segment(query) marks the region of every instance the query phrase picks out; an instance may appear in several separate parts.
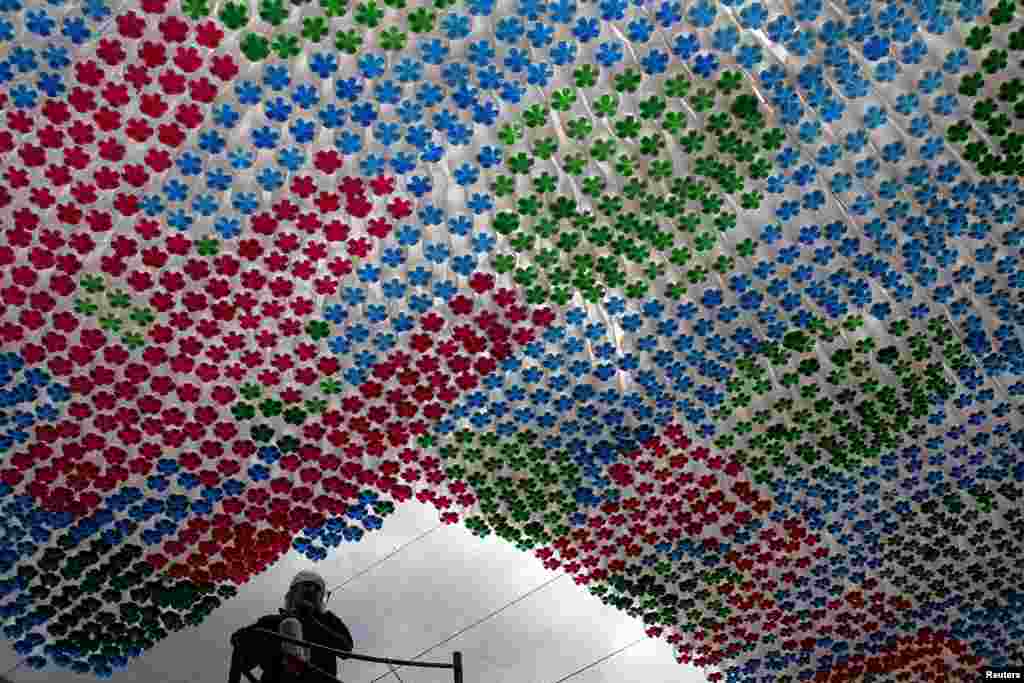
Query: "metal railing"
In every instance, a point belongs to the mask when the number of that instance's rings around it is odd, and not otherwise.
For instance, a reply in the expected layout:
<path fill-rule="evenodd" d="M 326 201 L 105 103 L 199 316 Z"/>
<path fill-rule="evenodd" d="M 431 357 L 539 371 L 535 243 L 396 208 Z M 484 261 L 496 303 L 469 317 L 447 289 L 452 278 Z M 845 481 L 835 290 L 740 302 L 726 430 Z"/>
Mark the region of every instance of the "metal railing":
<path fill-rule="evenodd" d="M 326 646 L 290 637 L 271 630 L 254 628 L 248 631 L 252 633 L 258 633 L 275 637 L 282 641 L 330 652 L 341 658 L 393 665 L 431 668 L 452 669 L 454 673 L 454 683 L 464 683 L 461 652 L 452 652 L 452 663 L 424 662 L 377 657 L 352 653 L 334 649 Z M 251 683 L 258 683 L 250 672 L 256 665 L 254 664 L 246 668 L 243 656 L 234 637 L 231 641 L 233 651 L 228 683 L 241 683 L 241 675 L 245 675 Z M 328 679 L 338 680 L 333 676 L 307 661 L 306 666 L 317 671 Z"/>

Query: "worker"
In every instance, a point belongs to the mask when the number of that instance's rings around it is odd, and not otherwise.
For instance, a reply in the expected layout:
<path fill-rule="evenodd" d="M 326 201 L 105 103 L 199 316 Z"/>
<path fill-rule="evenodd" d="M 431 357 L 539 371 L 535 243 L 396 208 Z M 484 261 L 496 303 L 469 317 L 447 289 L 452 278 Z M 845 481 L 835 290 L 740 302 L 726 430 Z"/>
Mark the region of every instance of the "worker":
<path fill-rule="evenodd" d="M 280 632 L 281 622 L 290 617 L 296 617 L 302 624 L 302 640 L 347 652 L 353 649 L 352 637 L 346 625 L 333 613 L 325 609 L 325 581 L 317 572 L 302 570 L 295 575 L 286 594 L 284 608 L 277 614 L 264 616 L 250 626 L 238 630 L 230 637 L 234 648 L 229 683 L 240 683 L 243 670 L 248 671 L 258 665 L 262 670 L 261 683 L 329 683 L 333 680 L 324 675 L 329 674 L 337 681 L 337 654 L 310 647 L 308 660 L 312 667 L 305 667 L 300 673 L 290 673 L 286 665 L 281 640 L 268 634 L 258 633 L 253 629 L 263 629 L 276 633 Z"/>

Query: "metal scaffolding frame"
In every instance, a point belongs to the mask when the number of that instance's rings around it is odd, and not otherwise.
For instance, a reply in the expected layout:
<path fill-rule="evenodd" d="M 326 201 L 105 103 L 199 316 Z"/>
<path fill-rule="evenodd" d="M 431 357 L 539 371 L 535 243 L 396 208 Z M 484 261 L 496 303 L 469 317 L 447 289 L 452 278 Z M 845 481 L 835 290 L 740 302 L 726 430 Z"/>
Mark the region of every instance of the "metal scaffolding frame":
<path fill-rule="evenodd" d="M 393 665 L 431 668 L 452 669 L 454 673 L 454 683 L 464 683 L 461 652 L 456 651 L 452 653 L 452 663 L 428 662 L 421 662 L 377 657 L 347 652 L 310 642 L 294 638 L 266 629 L 252 629 L 252 632 L 273 636 L 282 641 L 330 652 L 341 658 L 358 660 Z M 252 683 L 259 683 L 252 675 L 251 671 L 255 664 L 247 668 L 243 652 L 238 648 L 236 640 L 233 636 L 231 640 L 232 650 L 232 657 L 228 683 L 241 683 L 243 674 Z M 316 670 L 329 679 L 339 680 L 312 664 L 307 662 L 307 667 Z"/>

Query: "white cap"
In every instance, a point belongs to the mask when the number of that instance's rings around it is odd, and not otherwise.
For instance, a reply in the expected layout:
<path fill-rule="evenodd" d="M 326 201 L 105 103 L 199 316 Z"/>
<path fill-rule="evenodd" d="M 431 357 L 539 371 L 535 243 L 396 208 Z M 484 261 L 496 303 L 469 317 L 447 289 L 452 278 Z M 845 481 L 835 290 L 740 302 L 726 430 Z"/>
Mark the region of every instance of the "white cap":
<path fill-rule="evenodd" d="M 326 591 L 326 584 L 324 579 L 316 572 L 309 570 L 302 570 L 295 575 L 290 584 L 290 588 L 294 587 L 296 584 L 304 582 L 311 582 L 316 583 L 320 586 L 322 591 Z"/>

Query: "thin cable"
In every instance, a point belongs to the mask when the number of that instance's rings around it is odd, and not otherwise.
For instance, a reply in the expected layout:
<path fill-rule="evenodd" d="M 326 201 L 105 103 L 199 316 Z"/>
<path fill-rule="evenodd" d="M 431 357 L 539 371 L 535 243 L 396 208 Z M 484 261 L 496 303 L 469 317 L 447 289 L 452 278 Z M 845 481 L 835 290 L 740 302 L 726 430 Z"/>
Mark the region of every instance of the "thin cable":
<path fill-rule="evenodd" d="M 400 683 L 404 683 L 404 681 L 399 676 L 397 671 L 394 666 L 390 663 L 388 663 L 388 665 L 391 670 L 391 671 L 399 681 Z"/>
<path fill-rule="evenodd" d="M 334 587 L 328 591 L 328 600 L 335 590 L 344 586 L 370 571 L 398 553 L 406 547 L 418 541 L 442 527 L 443 523 L 438 525 L 415 538 L 405 543 L 397 548 L 392 552 L 379 560 L 362 571 L 354 575 L 344 582 Z"/>
<path fill-rule="evenodd" d="M 503 611 L 509 607 L 519 602 L 567 575 L 564 572 L 557 575 L 550 580 L 514 599 L 505 605 L 473 623 L 423 651 L 413 657 L 409 658 L 410 661 L 414 661 L 438 647 L 446 643 Z M 374 683 L 390 675 L 385 673 L 369 682 Z"/>
<path fill-rule="evenodd" d="M 562 683 L 587 670 L 605 661 L 627 649 L 646 639 L 647 635 L 642 637 L 623 647 L 603 657 L 580 669 L 571 673 L 555 682 L 556 683 Z"/>

